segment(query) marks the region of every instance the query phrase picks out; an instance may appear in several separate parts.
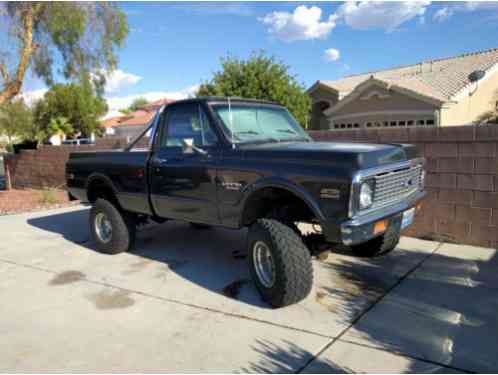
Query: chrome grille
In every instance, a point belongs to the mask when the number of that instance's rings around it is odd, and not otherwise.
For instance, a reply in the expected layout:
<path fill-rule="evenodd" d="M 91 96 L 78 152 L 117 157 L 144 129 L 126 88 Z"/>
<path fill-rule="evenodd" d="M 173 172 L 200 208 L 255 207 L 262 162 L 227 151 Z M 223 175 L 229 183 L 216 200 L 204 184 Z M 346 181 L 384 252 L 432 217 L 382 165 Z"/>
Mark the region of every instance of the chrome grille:
<path fill-rule="evenodd" d="M 374 177 L 375 181 L 375 187 L 372 208 L 388 205 L 389 204 L 402 199 L 410 195 L 420 189 L 422 170 L 422 165 L 419 165 L 411 167 L 380 174 L 379 174 Z"/>

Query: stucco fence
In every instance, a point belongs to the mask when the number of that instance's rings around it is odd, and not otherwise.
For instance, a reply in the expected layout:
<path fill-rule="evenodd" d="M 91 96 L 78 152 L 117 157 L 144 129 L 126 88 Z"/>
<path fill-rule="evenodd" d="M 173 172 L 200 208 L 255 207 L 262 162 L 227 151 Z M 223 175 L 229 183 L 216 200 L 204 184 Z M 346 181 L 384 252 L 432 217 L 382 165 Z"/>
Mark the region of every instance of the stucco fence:
<path fill-rule="evenodd" d="M 417 145 L 421 153 L 427 160 L 427 176 L 426 183 L 428 194 L 421 211 L 416 218 L 413 226 L 407 229 L 405 234 L 415 237 L 490 247 L 498 247 L 498 125 L 485 125 L 436 128 L 361 129 L 333 131 L 309 131 L 310 135 L 317 141 L 337 141 L 399 143 L 411 143 Z M 6 156 L 6 174 L 12 188 L 36 188 L 65 187 L 64 165 L 71 151 L 119 148 L 126 144 L 126 140 L 108 138 L 97 141 L 97 145 L 71 146 L 47 146 L 31 151 L 23 151 L 19 154 Z"/>

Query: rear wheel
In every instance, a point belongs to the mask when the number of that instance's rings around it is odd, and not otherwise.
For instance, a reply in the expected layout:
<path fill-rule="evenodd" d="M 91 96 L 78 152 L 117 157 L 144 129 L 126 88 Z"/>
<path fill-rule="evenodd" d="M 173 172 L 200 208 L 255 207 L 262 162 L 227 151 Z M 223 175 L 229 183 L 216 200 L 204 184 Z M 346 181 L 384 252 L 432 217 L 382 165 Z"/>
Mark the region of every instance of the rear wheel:
<path fill-rule="evenodd" d="M 399 231 L 394 227 L 390 227 L 384 234 L 380 236 L 361 244 L 351 246 L 352 252 L 359 256 L 366 257 L 372 257 L 377 256 L 384 255 L 394 250 L 398 243 L 399 243 L 400 235 Z"/>
<path fill-rule="evenodd" d="M 133 246 L 135 239 L 135 234 L 136 230 L 135 221 L 132 215 L 126 212 L 120 210 L 110 202 L 104 199 L 97 199 L 91 208 L 89 217 L 90 231 L 98 251 L 109 254 L 115 254 L 129 250 Z"/>
<path fill-rule="evenodd" d="M 274 307 L 282 307 L 296 303 L 307 297 L 311 290 L 313 281 L 313 273 L 310 253 L 302 241 L 300 236 L 291 228 L 275 220 L 269 219 L 260 219 L 250 227 L 248 237 L 248 256 L 251 273 L 258 289 L 263 299 Z"/>

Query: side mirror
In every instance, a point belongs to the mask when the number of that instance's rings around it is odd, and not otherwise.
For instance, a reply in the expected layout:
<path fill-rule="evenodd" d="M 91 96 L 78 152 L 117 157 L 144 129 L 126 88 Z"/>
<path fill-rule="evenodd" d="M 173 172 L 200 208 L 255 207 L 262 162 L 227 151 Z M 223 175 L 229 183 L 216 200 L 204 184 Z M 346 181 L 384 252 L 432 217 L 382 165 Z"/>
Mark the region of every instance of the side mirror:
<path fill-rule="evenodd" d="M 194 145 L 194 139 L 192 138 L 184 138 L 182 142 L 182 147 L 183 153 L 187 154 L 198 153 L 202 155 L 206 155 L 207 153 L 206 151 Z"/>

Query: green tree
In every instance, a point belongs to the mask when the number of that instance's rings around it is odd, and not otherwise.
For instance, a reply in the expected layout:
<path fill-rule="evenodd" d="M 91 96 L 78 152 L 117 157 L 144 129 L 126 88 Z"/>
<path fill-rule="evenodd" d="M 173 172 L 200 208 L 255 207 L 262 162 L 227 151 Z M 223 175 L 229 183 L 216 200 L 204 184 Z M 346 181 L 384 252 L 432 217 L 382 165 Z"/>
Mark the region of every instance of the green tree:
<path fill-rule="evenodd" d="M 246 61 L 231 57 L 221 59 L 221 71 L 215 72 L 211 80 L 202 84 L 197 92 L 197 96 L 232 96 L 267 100 L 274 101 L 286 106 L 303 127 L 306 127 L 311 107 L 311 101 L 304 88 L 297 80 L 295 76 L 290 75 L 288 66 L 281 62 L 277 62 L 274 57 L 268 57 L 262 52 L 252 54 Z"/>
<path fill-rule="evenodd" d="M 0 31 L 7 42 L 0 47 L 0 104 L 12 99 L 20 92 L 28 67 L 38 77 L 44 80 L 49 85 L 54 84 L 54 72 L 61 73 L 63 78 L 67 80 L 85 78 L 91 75 L 101 90 L 105 82 L 105 72 L 115 69 L 117 62 L 117 51 L 123 44 L 128 32 L 128 26 L 125 14 L 117 7 L 116 3 L 101 2 L 28 2 L 0 2 Z"/>
<path fill-rule="evenodd" d="M 122 113 L 125 114 L 125 115 L 130 113 L 136 111 L 149 103 L 150 102 L 146 99 L 142 97 L 137 97 L 139 98 L 134 99 L 130 106 L 124 109 L 118 110 Z"/>
<path fill-rule="evenodd" d="M 94 133 L 99 134 L 101 131 L 99 118 L 106 113 L 108 108 L 105 100 L 96 93 L 92 84 L 88 81 L 81 84 L 72 83 L 66 84 L 57 84 L 52 86 L 50 90 L 46 92 L 43 98 L 35 104 L 34 109 L 35 122 L 43 129 L 47 135 L 51 132 L 51 127 L 56 120 L 60 126 L 61 117 L 65 119 L 65 127 L 65 132 L 70 131 L 69 135 L 80 134 L 87 137 Z M 68 128 L 66 124 L 71 124 Z"/>
<path fill-rule="evenodd" d="M 43 138 L 43 134 L 36 127 L 34 123 L 32 110 L 26 105 L 22 99 L 21 99 L 6 103 L 0 106 L 0 133 L 7 136 L 10 145 L 14 140 L 19 138 L 23 140 L 40 140 Z"/>
<path fill-rule="evenodd" d="M 51 119 L 46 132 L 48 137 L 55 135 L 60 135 L 64 134 L 66 135 L 70 135 L 74 133 L 74 129 L 73 128 L 66 117 L 60 116 L 58 117 L 51 118 Z"/>
<path fill-rule="evenodd" d="M 128 108 L 131 112 L 135 111 L 143 107 L 149 103 L 145 98 L 141 97 L 134 99 L 132 103 Z"/>

